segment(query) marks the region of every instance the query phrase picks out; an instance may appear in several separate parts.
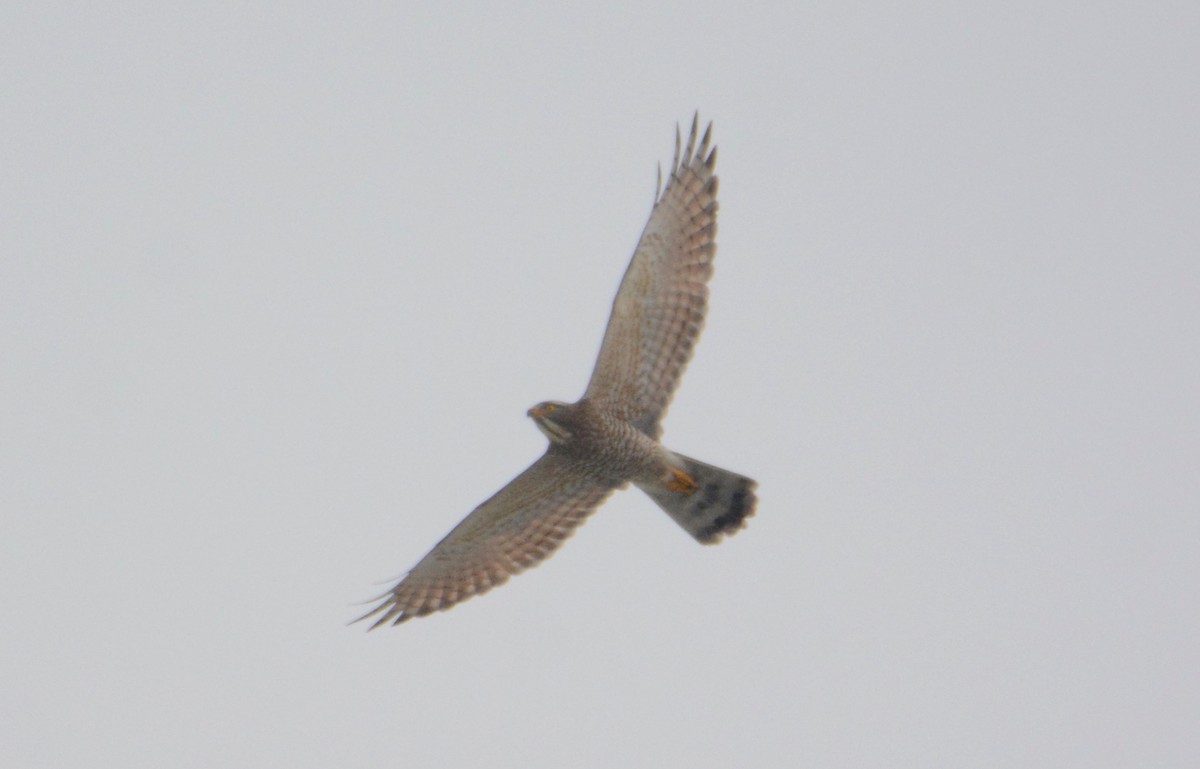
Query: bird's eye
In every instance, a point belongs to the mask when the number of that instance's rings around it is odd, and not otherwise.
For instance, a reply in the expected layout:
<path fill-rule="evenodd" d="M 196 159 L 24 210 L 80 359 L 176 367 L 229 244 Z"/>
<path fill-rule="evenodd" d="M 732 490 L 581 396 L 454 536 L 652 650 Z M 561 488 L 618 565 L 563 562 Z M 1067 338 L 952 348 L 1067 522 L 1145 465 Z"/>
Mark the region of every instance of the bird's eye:
<path fill-rule="evenodd" d="M 544 408 L 544 413 L 552 413 L 556 408 L 555 404 L 548 403 Z"/>

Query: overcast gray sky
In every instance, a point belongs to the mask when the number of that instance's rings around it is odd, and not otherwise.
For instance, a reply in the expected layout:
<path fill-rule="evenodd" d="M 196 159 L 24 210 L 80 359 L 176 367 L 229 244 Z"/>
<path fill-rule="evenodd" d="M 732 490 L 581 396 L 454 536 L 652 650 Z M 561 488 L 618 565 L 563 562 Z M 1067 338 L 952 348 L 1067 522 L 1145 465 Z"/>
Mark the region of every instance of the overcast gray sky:
<path fill-rule="evenodd" d="M 0 228 L 0 765 L 7 767 L 1023 767 L 1200 766 L 1200 472 L 1200 7 L 1193 2 L 614 4 L 586 11 L 546 2 L 506 10 L 461 4 L 353 3 L 73 4 L 7 2 L 0 14 L 3 59 Z M 656 165 L 670 161 L 675 127 L 698 108 L 720 146 L 721 228 L 708 327 L 665 424 L 668 446 L 759 479 L 761 504 L 748 529 L 715 548 L 701 548 L 636 490 L 617 495 L 546 564 L 450 612 L 371 634 L 344 624 L 461 518 L 544 450 L 524 410 L 543 398 L 574 400 L 588 377 L 613 294 L 652 203 Z"/>

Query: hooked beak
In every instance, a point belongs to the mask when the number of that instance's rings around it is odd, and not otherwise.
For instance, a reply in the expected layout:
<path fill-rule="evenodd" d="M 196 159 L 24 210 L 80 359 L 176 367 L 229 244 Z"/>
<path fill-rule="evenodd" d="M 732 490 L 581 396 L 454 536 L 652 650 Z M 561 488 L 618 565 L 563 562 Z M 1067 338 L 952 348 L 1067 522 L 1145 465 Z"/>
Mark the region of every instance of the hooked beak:
<path fill-rule="evenodd" d="M 562 443 L 571 437 L 571 433 L 561 425 L 551 419 L 549 415 L 553 409 L 538 405 L 531 408 L 527 411 L 528 416 L 532 418 L 539 430 L 555 443 Z"/>

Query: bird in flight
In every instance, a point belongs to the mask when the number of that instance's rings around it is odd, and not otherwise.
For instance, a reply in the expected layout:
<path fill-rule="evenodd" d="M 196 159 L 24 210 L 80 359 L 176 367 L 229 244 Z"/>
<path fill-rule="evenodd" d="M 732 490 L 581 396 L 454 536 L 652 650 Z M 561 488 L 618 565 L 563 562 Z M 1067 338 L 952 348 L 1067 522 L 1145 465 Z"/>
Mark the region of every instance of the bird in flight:
<path fill-rule="evenodd" d="M 592 376 L 582 397 L 575 404 L 548 400 L 528 409 L 528 414 L 550 442 L 544 455 L 461 521 L 396 585 L 377 599 L 381 603 L 355 622 L 378 616 L 371 628 L 433 613 L 485 592 L 548 557 L 614 491 L 634 483 L 701 544 L 711 544 L 740 529 L 756 507 L 755 480 L 670 451 L 660 443 L 661 422 L 700 333 L 707 309 L 707 291 L 715 250 L 718 179 L 714 174 L 716 147 L 710 149 L 711 123 L 698 140 L 698 114 L 684 147 L 677 127 L 675 153 L 665 187 L 660 182 L 653 209 L 619 288 Z"/>

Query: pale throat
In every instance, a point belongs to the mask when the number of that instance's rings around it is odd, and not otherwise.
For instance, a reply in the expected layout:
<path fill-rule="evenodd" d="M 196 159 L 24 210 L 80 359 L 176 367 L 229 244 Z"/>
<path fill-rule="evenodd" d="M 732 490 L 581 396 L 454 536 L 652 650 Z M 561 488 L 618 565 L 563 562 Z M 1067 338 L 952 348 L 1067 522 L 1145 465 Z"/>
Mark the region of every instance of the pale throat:
<path fill-rule="evenodd" d="M 534 420 L 539 430 L 553 443 L 564 443 L 571 437 L 571 433 L 560 425 L 552 421 L 546 417 L 536 417 Z"/>

